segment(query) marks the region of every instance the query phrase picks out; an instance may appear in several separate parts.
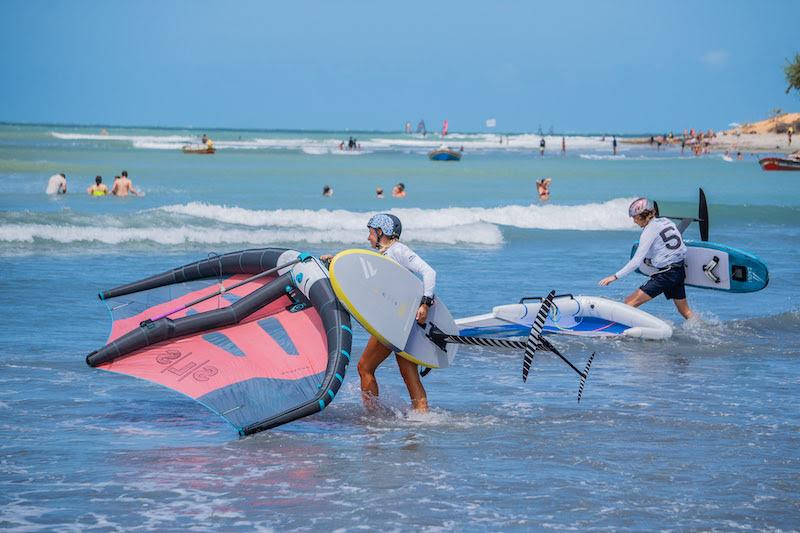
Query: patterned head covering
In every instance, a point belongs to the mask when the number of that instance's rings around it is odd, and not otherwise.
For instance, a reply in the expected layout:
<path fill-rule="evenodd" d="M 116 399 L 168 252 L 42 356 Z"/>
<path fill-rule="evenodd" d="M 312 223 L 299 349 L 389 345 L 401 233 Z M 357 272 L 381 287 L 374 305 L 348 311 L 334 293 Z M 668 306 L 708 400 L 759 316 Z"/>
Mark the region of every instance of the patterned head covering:
<path fill-rule="evenodd" d="M 385 236 L 399 238 L 402 231 L 402 225 L 399 218 L 394 215 L 383 213 L 372 216 L 367 225 L 368 228 L 380 229 Z"/>
<path fill-rule="evenodd" d="M 634 217 L 644 212 L 654 211 L 654 203 L 650 200 L 644 197 L 640 197 L 635 200 L 630 204 L 628 212 L 630 217 Z"/>

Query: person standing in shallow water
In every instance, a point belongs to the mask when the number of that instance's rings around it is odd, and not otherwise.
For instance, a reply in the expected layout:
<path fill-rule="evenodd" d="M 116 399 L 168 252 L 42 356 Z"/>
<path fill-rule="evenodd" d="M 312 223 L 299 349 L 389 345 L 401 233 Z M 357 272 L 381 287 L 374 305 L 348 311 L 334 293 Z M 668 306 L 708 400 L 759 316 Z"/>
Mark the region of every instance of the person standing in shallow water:
<path fill-rule="evenodd" d="M 550 197 L 550 192 L 549 188 L 552 181 L 551 178 L 544 178 L 536 181 L 537 191 L 540 201 L 543 202 L 549 201 Z"/>
<path fill-rule="evenodd" d="M 127 171 L 123 170 L 120 176 L 115 176 L 115 180 L 112 186 L 111 194 L 122 197 L 131 194 L 138 197 L 139 193 L 134 187 L 128 176 Z"/>
<path fill-rule="evenodd" d="M 66 177 L 64 173 L 60 173 L 50 177 L 46 189 L 46 194 L 51 195 L 59 195 L 67 193 L 67 182 Z"/>
<path fill-rule="evenodd" d="M 87 193 L 91 196 L 104 196 L 110 194 L 106 185 L 102 183 L 102 177 L 98 175 L 95 179 L 95 184 L 90 186 L 87 190 Z"/>
<path fill-rule="evenodd" d="M 384 212 L 371 217 L 367 225 L 369 231 L 368 240 L 371 246 L 385 256 L 395 261 L 405 268 L 423 279 L 423 295 L 415 316 L 417 322 L 422 325 L 426 323 L 429 309 L 434 303 L 434 292 L 436 280 L 436 273 L 429 265 L 407 246 L 399 241 L 402 229 L 402 225 L 398 217 Z M 358 370 L 361 382 L 362 401 L 367 409 L 372 410 L 376 408 L 379 389 L 375 375 L 376 369 L 390 356 L 392 349 L 384 345 L 375 337 L 371 336 L 358 363 Z M 418 365 L 396 354 L 395 358 L 402 377 L 408 390 L 413 410 L 421 412 L 428 412 L 427 395 L 419 374 Z M 327 262 L 332 259 L 333 255 L 321 255 L 320 260 Z"/>
<path fill-rule="evenodd" d="M 695 316 L 686 301 L 685 282 L 685 268 L 684 263 L 687 250 L 680 232 L 672 221 L 667 218 L 657 218 L 655 212 L 655 204 L 646 198 L 638 198 L 629 206 L 629 215 L 637 225 L 643 228 L 636 253 L 625 266 L 616 273 L 600 280 L 599 285 L 606 286 L 637 269 L 643 262 L 659 270 L 650 276 L 649 280 L 625 299 L 626 304 L 637 307 L 663 293 L 667 300 L 671 299 L 681 315 L 687 320 Z"/>

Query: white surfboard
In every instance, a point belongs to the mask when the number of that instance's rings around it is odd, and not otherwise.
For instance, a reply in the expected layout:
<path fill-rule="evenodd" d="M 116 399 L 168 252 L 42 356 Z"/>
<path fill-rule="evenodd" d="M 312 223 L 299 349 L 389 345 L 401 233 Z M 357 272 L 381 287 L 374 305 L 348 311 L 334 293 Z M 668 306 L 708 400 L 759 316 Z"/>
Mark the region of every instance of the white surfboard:
<path fill-rule="evenodd" d="M 769 279 L 768 269 L 765 263 L 753 254 L 722 244 L 710 242 L 702 242 L 686 240 L 687 254 L 685 260 L 686 277 L 685 284 L 689 286 L 726 291 L 735 293 L 752 292 L 764 289 L 768 285 Z M 642 264 L 637 270 L 648 277 L 659 270 L 646 264 Z M 631 258 L 635 253 L 638 243 L 634 243 L 631 252 Z"/>
<path fill-rule="evenodd" d="M 429 309 L 426 326 L 415 325 L 412 329 L 404 349 L 397 354 L 417 364 L 432 368 L 447 368 L 453 361 L 459 346 L 458 344 L 447 344 L 445 351 L 435 344 L 425 335 L 431 324 L 435 324 L 443 333 L 454 335 L 458 335 L 459 329 L 444 302 L 437 298 Z"/>
<path fill-rule="evenodd" d="M 441 368 L 449 365 L 455 355 L 457 347 L 448 345 L 445 353 L 425 336 L 425 329 L 416 323 L 416 315 L 423 293 L 423 282 L 407 269 L 383 255 L 364 249 L 352 249 L 340 252 L 330 261 L 329 274 L 334 292 L 351 315 L 372 335 L 401 356 L 418 364 L 434 368 Z M 457 334 L 458 329 L 445 305 L 437 299 L 429 311 L 428 324 L 433 323 L 446 333 Z"/>

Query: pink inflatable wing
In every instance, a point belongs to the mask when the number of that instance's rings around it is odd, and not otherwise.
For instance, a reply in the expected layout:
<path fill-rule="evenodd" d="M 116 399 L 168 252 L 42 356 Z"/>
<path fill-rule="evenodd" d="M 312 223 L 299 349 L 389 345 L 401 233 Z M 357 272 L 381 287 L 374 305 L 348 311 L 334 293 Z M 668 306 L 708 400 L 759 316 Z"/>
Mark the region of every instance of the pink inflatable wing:
<path fill-rule="evenodd" d="M 310 256 L 286 249 L 259 249 L 238 252 L 202 261 L 101 293 L 112 314 L 113 324 L 108 344 L 86 357 L 90 366 L 147 379 L 178 391 L 198 401 L 230 422 L 243 435 L 271 428 L 320 411 L 331 402 L 342 383 L 350 357 L 351 340 L 350 317 L 335 297 L 325 269 Z M 296 267 L 277 268 L 288 259 L 295 259 Z"/>

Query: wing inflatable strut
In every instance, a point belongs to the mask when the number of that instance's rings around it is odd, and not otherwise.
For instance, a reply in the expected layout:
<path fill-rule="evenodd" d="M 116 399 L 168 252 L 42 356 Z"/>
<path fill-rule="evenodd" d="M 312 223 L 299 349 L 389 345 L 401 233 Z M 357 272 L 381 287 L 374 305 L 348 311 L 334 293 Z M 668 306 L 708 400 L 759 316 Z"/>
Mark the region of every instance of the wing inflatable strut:
<path fill-rule="evenodd" d="M 227 420 L 242 436 L 269 429 L 321 411 L 332 402 L 342 384 L 350 358 L 352 339 L 350 316 L 335 296 L 326 269 L 310 255 L 280 248 L 261 248 L 225 254 L 193 263 L 100 293 L 112 314 L 112 331 L 107 344 L 85 357 L 88 365 L 154 382 L 189 396 Z"/>

